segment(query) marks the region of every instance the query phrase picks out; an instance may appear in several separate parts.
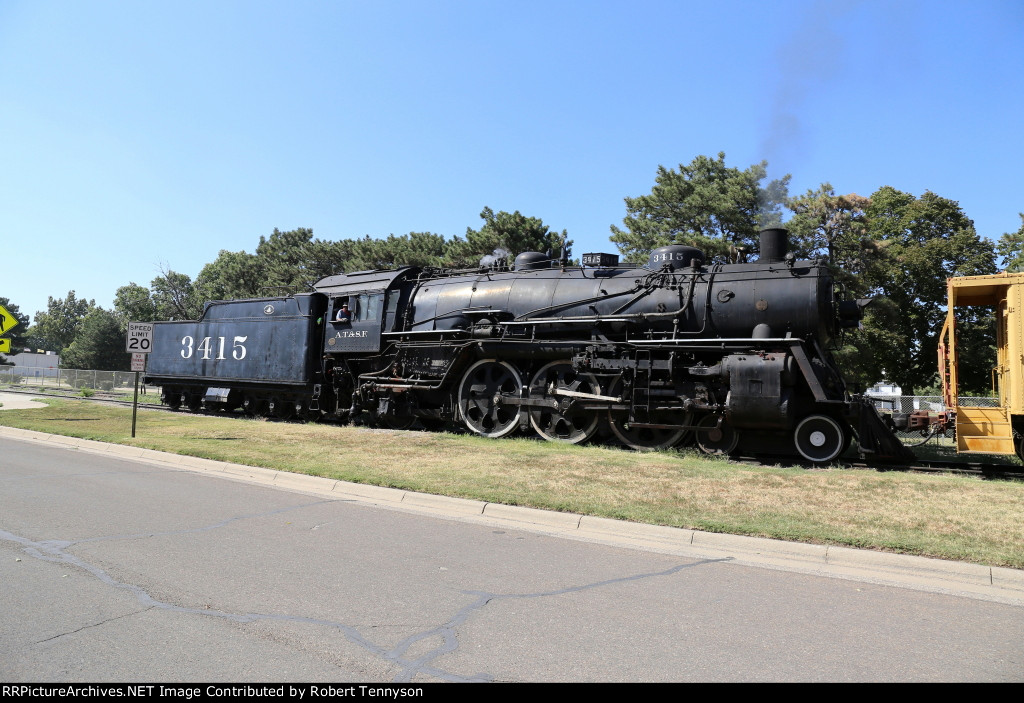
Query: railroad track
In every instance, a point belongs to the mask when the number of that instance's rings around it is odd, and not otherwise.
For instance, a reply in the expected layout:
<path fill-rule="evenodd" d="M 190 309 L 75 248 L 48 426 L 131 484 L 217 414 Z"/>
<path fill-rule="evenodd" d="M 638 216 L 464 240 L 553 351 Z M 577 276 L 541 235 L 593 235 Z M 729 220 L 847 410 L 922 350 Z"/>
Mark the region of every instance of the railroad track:
<path fill-rule="evenodd" d="M 732 455 L 729 460 L 734 462 L 755 465 L 778 463 L 790 466 L 799 466 L 811 470 L 829 468 L 837 466 L 854 470 L 889 471 L 904 471 L 982 476 L 986 478 L 1024 480 L 1024 466 L 1011 464 L 980 462 L 921 460 L 914 464 L 873 464 L 869 462 L 842 460 L 827 466 L 820 466 L 804 461 L 798 461 L 791 456 L 766 456 Z M 130 407 L 133 403 L 122 396 L 100 392 L 88 397 L 63 394 L 4 389 L 5 392 L 42 397 L 50 397 L 126 406 Z M 140 400 L 139 405 L 147 409 L 192 414 L 181 410 L 173 410 L 164 405 Z M 224 417 L 231 416 L 220 414 Z"/>
<path fill-rule="evenodd" d="M 919 471 L 956 473 L 968 475 L 979 475 L 989 478 L 1024 480 L 1024 467 L 1016 465 L 985 463 L 935 462 L 931 462 L 927 465 L 906 467 L 907 470 Z"/>
<path fill-rule="evenodd" d="M 903 471 L 927 473 L 946 473 L 979 476 L 990 478 L 1024 480 L 1024 466 L 1013 464 L 982 462 L 920 460 L 916 463 L 874 463 L 852 460 L 838 460 L 832 464 L 823 466 L 804 461 L 797 461 L 792 456 L 777 457 L 732 455 L 729 460 L 739 463 L 758 465 L 777 463 L 793 466 L 798 466 L 811 470 L 839 467 L 855 470 L 868 470 L 880 472 L 893 471 Z"/>

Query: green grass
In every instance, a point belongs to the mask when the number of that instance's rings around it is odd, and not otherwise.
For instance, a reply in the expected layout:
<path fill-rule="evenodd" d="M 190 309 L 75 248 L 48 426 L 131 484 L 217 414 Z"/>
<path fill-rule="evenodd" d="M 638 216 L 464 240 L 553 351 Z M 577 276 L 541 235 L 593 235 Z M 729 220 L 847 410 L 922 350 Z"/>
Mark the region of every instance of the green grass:
<path fill-rule="evenodd" d="M 289 424 L 220 416 L 196 416 L 139 410 L 136 439 L 131 438 L 131 409 L 69 400 L 49 400 L 47 409 L 0 411 L 0 424 L 369 484 L 496 502 L 710 531 L 867 548 L 1024 569 L 1024 483 L 947 475 L 742 465 L 688 451 L 639 453 L 602 446 L 570 446 L 527 439 L 488 440 L 474 436 L 420 432 L 404 432 L 314 424 Z"/>

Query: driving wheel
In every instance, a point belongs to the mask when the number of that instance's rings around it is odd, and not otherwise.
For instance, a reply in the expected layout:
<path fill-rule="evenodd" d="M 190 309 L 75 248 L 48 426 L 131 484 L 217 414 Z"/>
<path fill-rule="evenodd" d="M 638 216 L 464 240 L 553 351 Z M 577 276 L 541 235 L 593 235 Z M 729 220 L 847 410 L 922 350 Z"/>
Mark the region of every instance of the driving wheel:
<path fill-rule="evenodd" d="M 530 398 L 539 398 L 550 402 L 550 406 L 529 406 L 530 422 L 536 432 L 546 440 L 577 444 L 596 434 L 599 423 L 598 413 L 583 406 L 576 397 L 558 394 L 557 390 L 601 395 L 601 389 L 597 379 L 592 374 L 578 373 L 569 361 L 555 361 L 544 366 L 534 374 L 530 384 Z"/>
<path fill-rule="evenodd" d="M 459 388 L 459 410 L 464 423 L 469 430 L 482 436 L 493 438 L 503 437 L 512 433 L 518 428 L 520 417 L 520 407 L 518 403 L 507 403 L 508 399 L 518 399 L 522 383 L 520 375 L 512 365 L 506 362 L 491 359 L 478 361 L 466 371 Z"/>
<path fill-rule="evenodd" d="M 608 424 L 613 434 L 620 442 L 638 451 L 653 451 L 667 449 L 679 444 L 688 435 L 688 430 L 675 427 L 660 427 L 640 426 L 629 421 L 628 412 L 611 410 L 608 415 Z M 687 425 L 691 423 L 691 414 L 681 412 L 671 418 L 664 413 L 656 413 L 650 420 L 656 421 L 642 424 Z M 621 379 L 615 379 L 607 395 L 614 396 L 620 395 L 622 386 Z"/>

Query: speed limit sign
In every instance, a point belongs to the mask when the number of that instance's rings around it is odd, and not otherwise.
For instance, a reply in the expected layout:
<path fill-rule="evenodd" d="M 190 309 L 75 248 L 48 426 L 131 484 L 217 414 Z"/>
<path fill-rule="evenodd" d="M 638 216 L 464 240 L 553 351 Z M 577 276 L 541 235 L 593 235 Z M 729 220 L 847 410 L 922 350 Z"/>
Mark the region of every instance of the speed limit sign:
<path fill-rule="evenodd" d="M 129 322 L 126 346 L 126 352 L 147 354 L 152 352 L 153 334 L 153 324 L 141 322 Z"/>

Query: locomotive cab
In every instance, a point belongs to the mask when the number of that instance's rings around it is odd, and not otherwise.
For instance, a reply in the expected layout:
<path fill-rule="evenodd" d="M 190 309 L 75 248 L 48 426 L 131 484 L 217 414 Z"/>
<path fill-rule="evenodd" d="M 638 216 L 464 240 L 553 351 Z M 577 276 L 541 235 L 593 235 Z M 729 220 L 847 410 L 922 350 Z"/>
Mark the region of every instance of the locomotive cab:
<path fill-rule="evenodd" d="M 398 271 L 366 271 L 328 277 L 315 284 L 315 289 L 329 298 L 329 315 L 325 327 L 323 352 L 328 354 L 361 353 L 380 352 L 383 332 L 395 327 L 398 297 L 394 284 L 412 270 L 405 268 Z"/>

